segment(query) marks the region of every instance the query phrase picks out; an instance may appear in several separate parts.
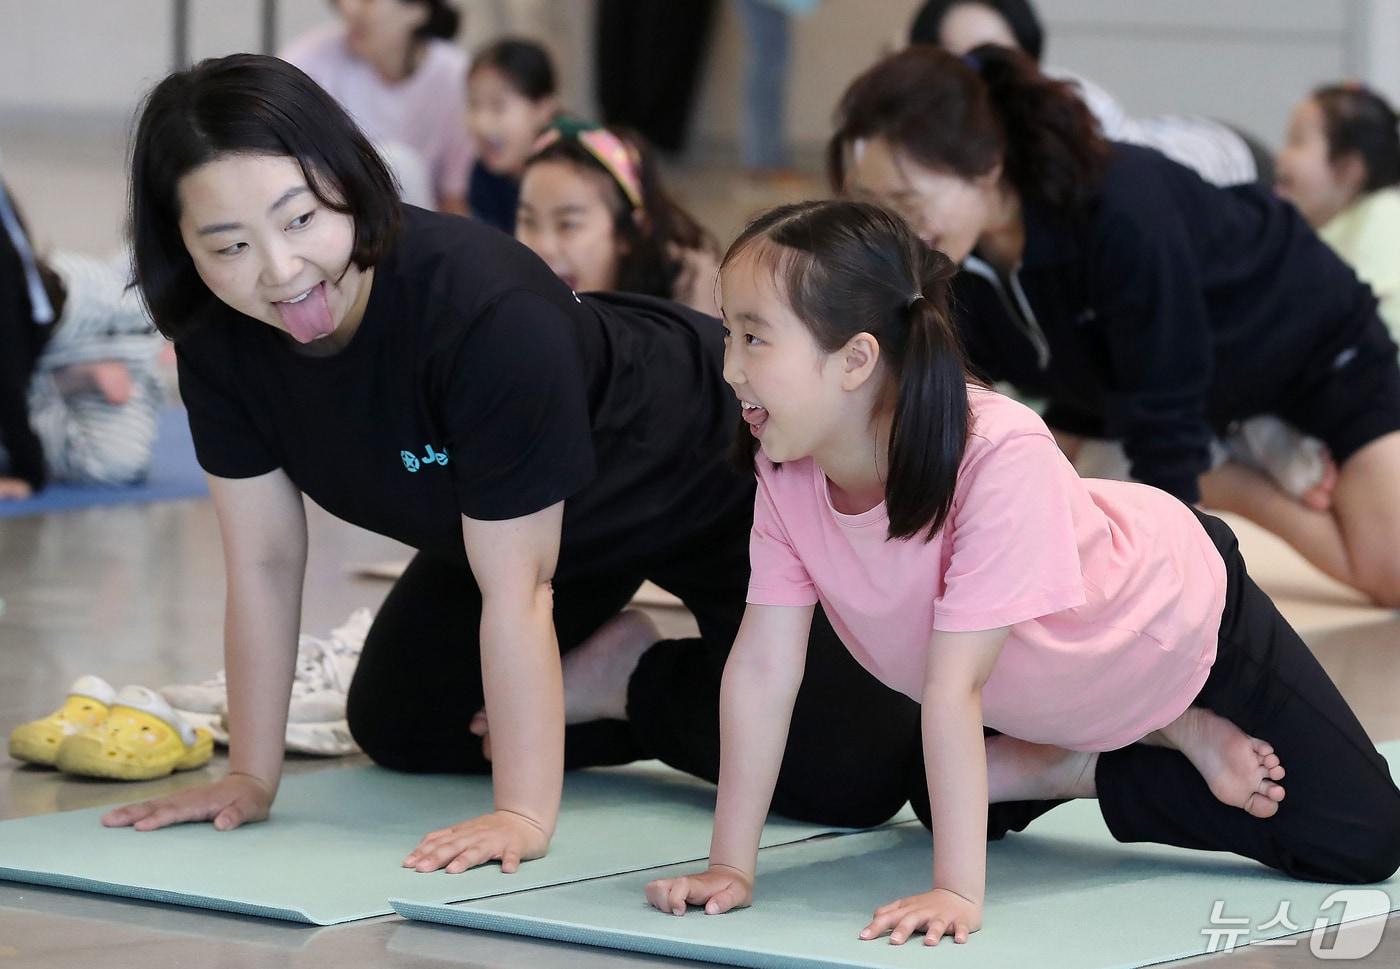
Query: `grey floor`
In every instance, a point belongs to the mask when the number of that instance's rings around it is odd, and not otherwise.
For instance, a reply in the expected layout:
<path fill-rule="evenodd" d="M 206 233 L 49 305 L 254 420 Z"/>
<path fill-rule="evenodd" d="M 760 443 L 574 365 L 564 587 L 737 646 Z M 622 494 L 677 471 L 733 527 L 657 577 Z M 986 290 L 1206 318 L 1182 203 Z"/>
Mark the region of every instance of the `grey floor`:
<path fill-rule="evenodd" d="M 203 678 L 219 665 L 222 577 L 215 520 L 208 502 L 193 501 L 0 520 L 0 733 L 52 709 L 68 684 L 81 673 L 97 672 L 114 682 L 155 685 Z M 413 924 L 390 917 L 319 929 L 0 882 L 0 966 L 33 967 L 219 966 L 234 969 L 271 966 L 334 967 L 469 966 L 500 969 L 664 964 L 648 958 Z M 1302 630 L 1376 741 L 1400 738 L 1400 619 L 1365 608 L 1257 535 L 1247 550 L 1252 568 Z M 25 204 L 37 235 L 49 243 L 102 253 L 118 243 L 122 199 L 121 132 L 6 130 L 0 140 L 5 176 Z M 304 628 L 322 633 L 359 605 L 376 606 L 388 589 L 385 583 L 353 577 L 346 566 L 401 558 L 405 548 L 350 527 L 313 508 Z M 0 820 L 143 798 L 208 779 L 220 766 L 149 784 L 123 786 L 65 780 L 0 758 Z M 674 185 L 718 235 L 732 234 L 747 213 L 781 198 L 728 173 L 679 170 Z M 1226 967 L 1292 967 L 1318 962 L 1305 944 L 1197 959 Z M 1392 919 L 1379 949 L 1360 965 L 1400 966 L 1400 919 Z M 353 762 L 306 759 L 291 761 L 288 773 L 333 769 Z M 684 629 L 686 617 L 659 613 L 667 627 Z"/>

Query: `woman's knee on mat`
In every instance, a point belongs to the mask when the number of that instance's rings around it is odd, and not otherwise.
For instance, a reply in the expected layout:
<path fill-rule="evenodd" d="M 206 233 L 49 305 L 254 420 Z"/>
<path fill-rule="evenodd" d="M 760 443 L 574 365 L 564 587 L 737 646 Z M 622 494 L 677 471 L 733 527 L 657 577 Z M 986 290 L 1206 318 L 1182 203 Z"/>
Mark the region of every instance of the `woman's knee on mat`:
<path fill-rule="evenodd" d="M 1391 796 L 1381 796 L 1366 806 L 1365 832 L 1357 834 L 1358 858 L 1353 871 L 1356 883 L 1372 883 L 1386 880 L 1400 870 L 1400 794 L 1395 794 L 1393 786 Z"/>
<path fill-rule="evenodd" d="M 773 801 L 773 809 L 788 818 L 805 822 L 855 828 L 870 827 L 884 823 L 901 809 L 909 799 L 903 770 L 892 769 L 854 773 L 829 770 L 784 771 L 779 778 Z"/>
<path fill-rule="evenodd" d="M 1369 884 L 1386 880 L 1400 870 L 1400 795 L 1392 786 L 1389 791 L 1377 790 L 1374 797 L 1357 797 L 1353 803 L 1339 806 L 1338 810 L 1307 820 L 1304 844 L 1280 844 L 1277 856 L 1280 860 L 1277 867 L 1290 876 L 1304 880 L 1348 884 Z"/>
<path fill-rule="evenodd" d="M 480 742 L 476 737 L 466 736 L 461 742 L 447 749 L 440 743 L 428 743 L 420 736 L 384 729 L 384 723 L 368 725 L 363 721 L 351 717 L 348 722 L 352 737 L 362 750 L 377 766 L 404 773 L 434 773 L 489 774 L 492 766 L 479 751 Z"/>
<path fill-rule="evenodd" d="M 352 737 L 366 755 L 378 766 L 407 773 L 489 773 L 491 766 L 482 753 L 480 739 L 469 734 L 464 723 L 458 730 L 436 729 L 419 714 L 402 707 L 384 703 L 384 693 L 364 687 L 358 674 L 347 695 L 347 721 Z"/>

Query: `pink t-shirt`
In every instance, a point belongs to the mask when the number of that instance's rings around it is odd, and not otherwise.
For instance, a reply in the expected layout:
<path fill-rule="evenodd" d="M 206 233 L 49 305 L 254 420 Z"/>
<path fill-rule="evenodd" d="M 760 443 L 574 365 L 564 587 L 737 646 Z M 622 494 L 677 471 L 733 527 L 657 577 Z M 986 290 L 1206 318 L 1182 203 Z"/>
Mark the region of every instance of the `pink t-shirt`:
<path fill-rule="evenodd" d="M 775 466 L 759 453 L 749 603 L 800 607 L 819 602 L 854 658 L 884 683 L 919 701 L 933 632 L 1011 628 L 1008 638 L 982 694 L 984 723 L 1012 737 L 1075 749 L 1109 751 L 1132 743 L 1175 720 L 1200 692 L 1214 659 L 1225 594 L 1224 561 L 1189 508 L 1165 492 L 1141 484 L 1078 478 L 1037 414 L 1003 395 L 970 386 L 972 425 L 950 515 L 933 539 L 888 540 L 888 517 L 884 503 L 859 515 L 843 515 L 832 507 L 826 477 L 810 459 Z"/>
<path fill-rule="evenodd" d="M 399 82 L 386 83 L 369 63 L 353 55 L 347 47 L 345 27 L 338 22 L 310 32 L 297 39 L 279 56 L 300 68 L 336 99 L 374 143 L 406 145 L 420 155 L 439 197 L 465 199 L 468 174 L 475 154 L 466 125 L 466 79 L 469 60 L 465 50 L 450 42 L 434 38 L 426 42 L 423 59 L 413 74 Z"/>

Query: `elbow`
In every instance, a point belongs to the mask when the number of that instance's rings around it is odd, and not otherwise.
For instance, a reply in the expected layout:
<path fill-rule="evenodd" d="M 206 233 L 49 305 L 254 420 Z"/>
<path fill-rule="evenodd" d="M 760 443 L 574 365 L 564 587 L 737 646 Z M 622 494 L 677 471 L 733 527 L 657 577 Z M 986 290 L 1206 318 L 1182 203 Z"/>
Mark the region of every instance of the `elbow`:
<path fill-rule="evenodd" d="M 528 617 L 546 617 L 552 620 L 554 604 L 553 578 L 542 576 L 535 581 L 515 584 L 513 588 L 481 589 L 483 622 L 496 618 L 505 623 L 517 623 Z"/>
<path fill-rule="evenodd" d="M 739 649 L 736 645 L 726 661 L 723 680 L 725 685 L 735 684 L 739 685 L 762 684 L 765 691 L 772 695 L 796 695 L 803 679 L 805 664 L 800 660 L 796 663 L 785 661 L 783 657 L 760 649 Z"/>
<path fill-rule="evenodd" d="M 280 582 L 296 582 L 305 572 L 305 555 L 304 548 L 300 553 L 295 549 L 269 550 L 253 558 L 250 563 L 251 569 L 260 576 Z"/>

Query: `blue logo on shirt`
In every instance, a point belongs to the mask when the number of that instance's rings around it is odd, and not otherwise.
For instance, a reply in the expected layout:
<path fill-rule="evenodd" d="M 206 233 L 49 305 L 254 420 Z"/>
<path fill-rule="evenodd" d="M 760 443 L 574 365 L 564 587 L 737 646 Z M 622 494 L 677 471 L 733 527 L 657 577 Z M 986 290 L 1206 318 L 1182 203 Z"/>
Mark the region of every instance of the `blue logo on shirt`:
<path fill-rule="evenodd" d="M 425 445 L 425 453 L 420 456 L 406 450 L 400 452 L 401 459 L 407 471 L 415 474 L 423 466 L 435 463 L 443 467 L 450 461 L 446 450 L 437 451 L 430 445 Z"/>

